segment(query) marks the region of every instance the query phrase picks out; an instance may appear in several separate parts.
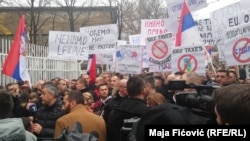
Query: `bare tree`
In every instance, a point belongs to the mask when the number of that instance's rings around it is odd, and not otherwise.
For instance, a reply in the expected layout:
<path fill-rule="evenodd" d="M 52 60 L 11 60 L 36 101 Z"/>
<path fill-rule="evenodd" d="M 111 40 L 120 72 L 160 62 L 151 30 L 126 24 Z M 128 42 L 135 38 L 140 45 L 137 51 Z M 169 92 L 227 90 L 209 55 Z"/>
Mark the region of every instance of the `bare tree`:
<path fill-rule="evenodd" d="M 110 14 L 111 19 L 113 22 L 113 19 L 117 19 L 118 28 L 119 32 L 119 36 L 118 39 L 127 39 L 129 34 L 130 35 L 134 34 L 138 34 L 140 33 L 141 19 L 153 19 L 166 18 L 167 16 L 167 10 L 165 4 L 165 0 L 140 0 L 136 1 L 126 0 L 107 0 L 108 4 L 110 8 L 116 6 L 118 10 L 117 11 L 117 18 L 114 18 L 113 14 L 111 11 Z"/>
<path fill-rule="evenodd" d="M 50 19 L 52 18 L 47 16 L 42 20 L 44 21 L 40 21 L 41 19 L 41 11 L 39 10 L 35 10 L 34 4 L 35 2 L 35 0 L 30 0 L 30 1 L 28 0 L 29 3 L 31 7 L 30 14 L 30 34 L 31 42 L 32 40 L 34 44 L 37 44 L 37 34 L 41 27 L 45 25 L 46 22 Z M 50 5 L 50 0 L 37 0 L 39 1 L 38 6 L 36 9 L 38 9 L 42 7 L 45 7 Z"/>
<path fill-rule="evenodd" d="M 132 10 L 131 4 L 130 0 L 108 0 L 108 6 L 109 4 L 111 11 L 110 9 L 110 13 L 111 21 L 115 22 L 115 20 L 116 20 L 118 27 L 118 39 L 120 40 L 122 39 L 122 35 L 124 26 L 124 20 L 126 13 L 127 13 L 131 10 Z M 117 7 L 117 14 L 113 13 L 113 7 Z M 113 15 L 117 15 L 116 17 Z"/>
<path fill-rule="evenodd" d="M 88 21 L 91 15 L 91 11 L 89 10 L 84 12 L 81 10 L 77 10 L 79 6 L 80 7 L 84 7 L 89 6 L 89 7 L 93 5 L 93 0 L 61 0 L 55 0 L 55 3 L 59 6 L 65 8 L 67 14 L 67 18 L 69 22 L 70 30 L 71 31 L 75 31 L 75 22 L 79 17 L 84 15 L 85 16 L 83 20 L 82 21 L 81 26 L 84 26 Z M 66 18 L 65 16 L 64 18 Z"/>
<path fill-rule="evenodd" d="M 12 0 L 12 4 L 16 6 L 20 7 L 20 10 L 24 9 L 23 10 L 25 13 L 27 17 L 27 25 L 30 35 L 30 41 L 35 44 L 37 44 L 38 40 L 38 34 L 40 30 L 44 27 L 47 21 L 51 19 L 51 17 L 47 15 L 44 15 L 44 12 L 42 12 L 42 8 L 43 9 L 49 6 L 50 6 L 50 0 L 28 0 L 20 2 L 20 0 Z M 29 7 L 29 9 L 27 12 L 27 7 Z"/>
<path fill-rule="evenodd" d="M 117 11 L 118 9 L 114 11 L 113 8 L 113 7 L 117 7 L 117 0 L 108 0 L 109 12 L 110 16 L 109 14 L 112 23 L 117 23 Z"/>
<path fill-rule="evenodd" d="M 167 16 L 167 11 L 165 4 L 165 0 L 139 0 L 137 5 L 138 5 L 137 11 L 139 14 L 141 19 L 153 19 L 166 18 Z"/>
<path fill-rule="evenodd" d="M 123 31 L 125 35 L 139 34 L 140 32 L 141 24 L 141 20 L 144 19 L 155 19 L 166 18 L 167 16 L 167 10 L 165 4 L 165 0 L 138 0 L 140 1 L 131 2 L 130 6 L 133 8 L 129 11 L 128 12 L 125 17 L 126 17 L 124 21 L 124 31 Z"/>

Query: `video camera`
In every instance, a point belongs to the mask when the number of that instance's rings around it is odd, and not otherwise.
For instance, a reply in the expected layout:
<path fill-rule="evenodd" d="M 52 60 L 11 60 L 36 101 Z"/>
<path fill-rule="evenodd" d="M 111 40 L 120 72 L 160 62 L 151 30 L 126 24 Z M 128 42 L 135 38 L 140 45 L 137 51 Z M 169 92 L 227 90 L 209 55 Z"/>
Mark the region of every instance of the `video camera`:
<path fill-rule="evenodd" d="M 176 103 L 178 105 L 187 107 L 191 108 L 194 113 L 203 117 L 209 118 L 208 119 L 208 124 L 216 122 L 215 118 L 214 107 L 214 103 L 211 96 L 213 92 L 213 90 L 218 88 L 220 88 L 216 86 L 200 85 L 196 86 L 198 85 L 191 84 L 187 85 L 185 80 L 170 80 L 169 83 L 169 90 L 177 90 L 177 92 L 175 95 Z M 183 89 L 194 89 L 198 92 L 190 92 L 182 91 L 181 90 L 185 90 Z M 180 91 L 179 93 L 178 90 L 180 90 Z"/>

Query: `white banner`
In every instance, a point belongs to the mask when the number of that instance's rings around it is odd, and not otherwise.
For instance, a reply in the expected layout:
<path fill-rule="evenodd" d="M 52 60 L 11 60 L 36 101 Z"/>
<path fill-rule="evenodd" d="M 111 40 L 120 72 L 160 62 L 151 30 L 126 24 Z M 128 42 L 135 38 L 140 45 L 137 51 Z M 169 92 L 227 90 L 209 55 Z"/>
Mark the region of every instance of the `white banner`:
<path fill-rule="evenodd" d="M 228 29 L 229 27 L 233 27 L 235 25 L 240 24 L 240 21 L 238 20 L 234 21 L 234 19 L 235 15 L 239 15 L 242 11 L 242 9 L 240 3 L 241 2 L 236 2 L 236 3 L 229 5 L 220 9 L 216 10 L 212 12 L 211 12 L 210 16 L 212 25 L 213 32 L 213 36 L 216 41 L 220 40 L 222 41 L 218 43 L 221 44 L 223 44 L 223 38 L 222 34 L 224 30 Z"/>
<path fill-rule="evenodd" d="M 172 16 L 177 17 L 175 16 L 179 17 L 182 9 L 182 6 L 184 2 L 184 0 L 166 0 L 167 5 L 168 9 L 168 13 L 170 17 Z M 186 2 L 191 12 L 205 7 L 207 6 L 207 1 L 205 0 L 186 0 Z"/>
<path fill-rule="evenodd" d="M 186 72 L 191 72 L 189 71 L 195 72 L 201 75 L 204 75 L 205 73 L 205 61 L 204 48 L 202 45 L 198 45 L 196 46 L 187 46 L 185 47 L 183 46 L 179 48 L 174 48 L 172 51 L 172 62 L 171 66 L 172 68 L 172 72 L 179 72 L 177 71 Z"/>
<path fill-rule="evenodd" d="M 132 45 L 143 45 L 143 55 L 142 64 L 142 68 L 148 68 L 148 59 L 146 49 L 145 37 L 144 39 L 141 35 L 142 34 L 137 34 L 135 35 L 129 35 L 129 43 Z"/>
<path fill-rule="evenodd" d="M 230 29 L 226 31 L 225 44 L 223 51 L 224 51 L 227 66 L 232 66 L 239 65 L 250 64 L 250 25 L 249 23 L 247 24 L 243 24 L 234 28 L 230 28 Z"/>
<path fill-rule="evenodd" d="M 171 48 L 175 45 L 173 45 L 172 37 L 172 33 L 166 33 L 168 34 L 164 34 L 152 37 L 148 37 L 146 40 L 147 51 L 149 59 L 149 62 L 155 64 L 161 65 L 171 61 L 171 55 L 170 57 L 171 52 Z"/>
<path fill-rule="evenodd" d="M 115 59 L 115 53 L 113 52 L 108 53 L 100 54 L 96 55 L 96 58 L 97 64 L 103 64 L 114 65 Z M 123 40 L 118 40 L 118 45 L 126 45 L 127 43 L 127 41 Z"/>
<path fill-rule="evenodd" d="M 173 35 L 174 37 L 177 31 L 177 25 L 178 27 L 177 19 L 173 19 L 169 18 L 167 19 L 153 19 L 141 20 L 141 34 L 142 38 L 152 37 L 153 36 L 169 33 L 171 32 Z M 161 67 L 159 65 L 153 64 L 149 64 L 148 62 L 149 72 L 157 72 L 162 71 Z M 165 70 L 165 68 L 170 68 L 164 66 L 170 66 L 170 64 L 168 63 L 166 64 L 162 64 L 164 69 L 162 70 Z M 144 63 L 145 62 L 149 60 L 144 59 Z M 174 42 L 174 38 L 172 38 L 173 43 Z M 146 56 L 145 56 L 145 57 L 149 58 Z"/>
<path fill-rule="evenodd" d="M 49 31 L 49 51 L 48 58 L 62 60 L 87 60 L 88 58 L 88 54 L 89 48 L 88 48 L 90 44 L 90 39 L 87 34 L 85 34 L 77 32 L 73 32 L 53 31 Z"/>
<path fill-rule="evenodd" d="M 117 46 L 115 66 L 115 72 L 123 73 L 128 74 L 140 74 L 142 69 L 142 58 L 143 54 L 142 49 L 143 51 L 143 46 L 139 45 L 121 45 Z"/>
<path fill-rule="evenodd" d="M 214 45 L 216 43 L 213 37 L 213 35 L 211 21 L 210 19 L 201 19 L 197 21 L 195 21 L 196 23 L 196 25 L 200 34 L 200 36 L 202 40 L 205 45 Z"/>
<path fill-rule="evenodd" d="M 147 19 L 141 20 L 141 34 L 144 38 L 157 35 L 164 34 L 171 32 L 174 36 L 176 34 L 178 25 L 177 22 L 177 18 L 176 20 L 168 18 L 169 19 Z"/>
<path fill-rule="evenodd" d="M 97 54 L 114 52 L 117 45 L 118 39 L 118 31 L 117 24 L 111 24 L 107 25 L 103 25 L 87 27 L 81 27 L 79 32 L 87 34 L 91 39 L 91 44 L 89 47 L 89 54 Z"/>

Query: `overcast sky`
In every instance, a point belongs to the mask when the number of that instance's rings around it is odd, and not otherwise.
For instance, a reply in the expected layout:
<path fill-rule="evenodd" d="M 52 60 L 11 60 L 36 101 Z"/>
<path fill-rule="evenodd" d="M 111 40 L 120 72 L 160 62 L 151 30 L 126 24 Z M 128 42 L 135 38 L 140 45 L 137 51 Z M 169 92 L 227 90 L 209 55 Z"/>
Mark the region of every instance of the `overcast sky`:
<path fill-rule="evenodd" d="M 196 19 L 202 19 L 209 18 L 210 16 L 210 12 L 214 11 L 231 4 L 239 1 L 241 0 L 207 0 L 207 3 L 209 3 L 207 7 L 196 11 L 194 12 L 192 12 L 192 14 L 195 20 Z"/>

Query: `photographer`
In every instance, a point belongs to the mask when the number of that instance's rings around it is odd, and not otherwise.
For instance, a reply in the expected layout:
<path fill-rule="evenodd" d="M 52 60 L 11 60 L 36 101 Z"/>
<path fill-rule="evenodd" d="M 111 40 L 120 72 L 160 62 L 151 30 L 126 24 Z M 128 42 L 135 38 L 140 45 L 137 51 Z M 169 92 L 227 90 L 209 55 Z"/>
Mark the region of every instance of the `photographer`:
<path fill-rule="evenodd" d="M 250 88 L 250 84 L 232 84 L 215 90 L 214 91 L 212 95 L 213 101 L 214 99 L 215 106 L 214 110 L 215 110 L 217 124 L 222 125 L 229 125 L 236 124 L 234 125 L 245 124 L 250 124 L 250 94 L 249 96 Z"/>

